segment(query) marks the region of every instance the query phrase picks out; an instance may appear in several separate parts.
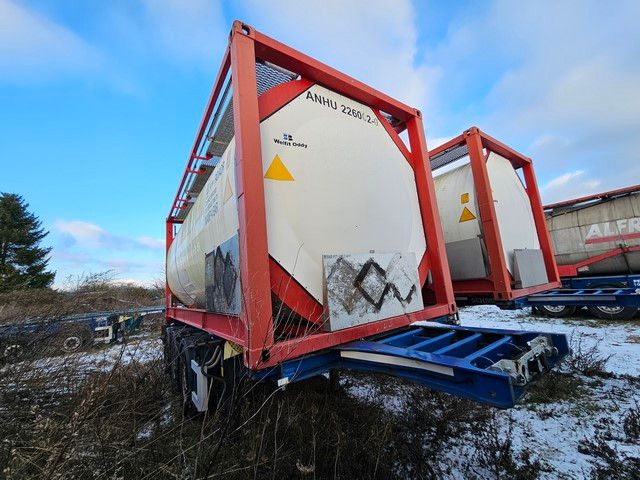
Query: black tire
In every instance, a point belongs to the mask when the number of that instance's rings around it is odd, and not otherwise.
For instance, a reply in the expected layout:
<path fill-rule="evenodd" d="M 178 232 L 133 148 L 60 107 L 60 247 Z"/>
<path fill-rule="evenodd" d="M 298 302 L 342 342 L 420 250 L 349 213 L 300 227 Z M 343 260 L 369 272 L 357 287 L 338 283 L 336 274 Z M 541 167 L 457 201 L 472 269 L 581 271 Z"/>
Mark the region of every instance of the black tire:
<path fill-rule="evenodd" d="M 54 350 L 66 354 L 78 352 L 91 344 L 92 337 L 91 333 L 87 328 L 80 325 L 61 325 L 56 333 L 54 334 L 53 343 Z"/>
<path fill-rule="evenodd" d="M 176 385 L 174 373 L 173 363 L 175 360 L 173 353 L 175 331 L 173 327 L 163 327 L 162 331 L 163 349 L 163 363 L 165 371 L 169 375 L 172 390 L 176 390 Z"/>
<path fill-rule="evenodd" d="M 329 372 L 328 390 L 333 393 L 341 391 L 340 380 L 340 371 L 336 369 L 331 369 Z"/>
<path fill-rule="evenodd" d="M 589 306 L 588 308 L 591 313 L 598 318 L 605 320 L 620 320 L 624 321 L 632 319 L 638 312 L 637 307 L 626 307 L 620 306 L 616 307 L 596 306 Z M 604 284 L 602 285 L 596 285 L 591 288 L 598 288 L 602 289 L 609 288 L 623 288 L 626 286 L 622 284 Z"/>
<path fill-rule="evenodd" d="M 558 318 L 570 316 L 574 314 L 576 310 L 576 306 L 561 306 L 541 305 L 536 306 L 536 307 L 540 313 L 546 316 Z"/>
<path fill-rule="evenodd" d="M 625 307 L 621 306 L 617 307 L 595 306 L 589 306 L 588 308 L 591 313 L 595 316 L 601 319 L 608 320 L 623 320 L 623 321 L 632 319 L 638 312 L 638 309 L 634 307 Z"/>
<path fill-rule="evenodd" d="M 240 417 L 236 413 L 251 390 L 250 385 L 255 385 L 250 382 L 247 368 L 244 366 L 241 355 L 236 355 L 223 361 L 224 377 L 220 392 L 216 394 L 219 405 L 223 415 L 231 419 L 231 428 L 235 429 Z M 218 388 L 217 384 L 214 388 Z"/>

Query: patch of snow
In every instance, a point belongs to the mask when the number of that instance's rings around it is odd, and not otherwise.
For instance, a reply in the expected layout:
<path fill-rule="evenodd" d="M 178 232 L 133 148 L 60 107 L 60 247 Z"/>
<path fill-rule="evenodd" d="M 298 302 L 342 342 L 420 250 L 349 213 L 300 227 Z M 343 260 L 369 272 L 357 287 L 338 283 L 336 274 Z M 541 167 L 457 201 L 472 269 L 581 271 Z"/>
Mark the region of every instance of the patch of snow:
<path fill-rule="evenodd" d="M 634 337 L 640 334 L 640 325 L 638 321 L 618 322 L 609 322 L 592 318 L 550 318 L 532 315 L 529 309 L 515 310 L 501 310 L 494 306 L 484 305 L 460 309 L 460 316 L 461 325 L 465 326 L 537 331 L 553 333 L 564 333 L 568 336 L 571 345 L 575 350 L 579 345 L 584 351 L 596 347 L 602 357 L 610 357 L 605 368 L 609 372 L 622 375 L 640 376 L 640 344 L 634 341 Z"/>
<path fill-rule="evenodd" d="M 380 404 L 384 406 L 388 411 L 399 414 L 405 409 L 405 390 L 404 385 L 396 385 L 392 391 L 382 388 L 383 382 L 379 384 L 370 382 L 367 377 L 357 377 L 349 375 L 342 376 L 346 381 L 341 384 L 349 395 L 369 403 Z"/>
<path fill-rule="evenodd" d="M 173 416 L 171 407 L 171 403 L 167 403 L 164 408 L 160 416 L 148 422 L 140 429 L 136 435 L 136 440 L 143 441 L 150 439 L 159 432 L 168 427 L 173 421 Z"/>
<path fill-rule="evenodd" d="M 162 340 L 155 335 L 146 334 L 128 338 L 126 343 L 118 343 L 97 347 L 93 347 L 89 350 L 62 355 L 57 355 L 7 364 L 0 368 L 0 389 L 11 390 L 17 390 L 23 388 L 29 388 L 30 383 L 37 382 L 43 393 L 60 394 L 64 395 L 74 390 L 89 373 L 108 372 L 118 366 L 128 365 L 134 361 L 144 364 L 161 359 L 163 355 L 163 349 Z"/>
<path fill-rule="evenodd" d="M 506 435 L 511 425 L 514 452 L 521 452 L 528 448 L 547 468 L 542 478 L 553 479 L 559 478 L 578 479 L 588 477 L 593 467 L 594 458 L 580 448 L 593 439 L 599 431 L 606 431 L 607 445 L 632 457 L 640 457 L 640 445 L 636 443 L 626 443 L 622 425 L 625 414 L 640 402 L 640 391 L 630 377 L 640 378 L 640 345 L 637 341 L 640 330 L 639 321 L 619 322 L 609 322 L 591 318 L 548 318 L 534 315 L 528 310 L 501 310 L 494 306 L 475 306 L 460 310 L 461 326 L 483 327 L 510 330 L 524 330 L 566 334 L 573 349 L 580 349 L 584 352 L 593 349 L 603 358 L 609 358 L 604 370 L 619 376 L 611 378 L 578 377 L 584 382 L 585 394 L 576 400 L 542 404 L 521 403 L 509 410 L 496 412 L 500 428 Z M 464 478 L 476 453 L 470 441 L 454 439 L 444 461 L 453 466 L 451 478 Z"/>
<path fill-rule="evenodd" d="M 640 456 L 640 445 L 626 444 L 623 439 L 622 416 L 640 400 L 640 394 L 635 386 L 623 379 L 603 379 L 600 385 L 589 385 L 587 397 L 571 402 L 561 402 L 545 405 L 536 405 L 520 404 L 506 413 L 514 420 L 513 427 L 514 449 L 519 452 L 528 447 L 552 470 L 542 478 L 558 478 L 560 473 L 566 478 L 578 479 L 586 477 L 591 469 L 593 458 L 585 453 L 581 453 L 580 448 L 586 441 L 593 440 L 596 434 L 604 429 L 611 432 L 613 438 L 608 442 L 611 447 L 619 449 L 624 446 L 631 456 Z M 502 414 L 499 419 L 505 424 L 505 418 Z"/>

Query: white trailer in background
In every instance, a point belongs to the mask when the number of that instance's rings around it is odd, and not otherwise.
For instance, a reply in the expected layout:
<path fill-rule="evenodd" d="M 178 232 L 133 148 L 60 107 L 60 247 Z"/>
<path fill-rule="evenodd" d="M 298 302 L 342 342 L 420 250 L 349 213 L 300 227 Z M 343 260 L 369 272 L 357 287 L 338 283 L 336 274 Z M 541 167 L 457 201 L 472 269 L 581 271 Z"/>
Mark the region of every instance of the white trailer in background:
<path fill-rule="evenodd" d="M 640 289 L 640 184 L 625 188 L 582 197 L 545 206 L 548 228 L 553 242 L 558 268 L 564 287 L 573 289 L 616 288 L 633 288 Z M 620 304 L 608 306 L 589 306 L 590 311 L 600 318 L 626 320 L 634 317 L 638 310 L 637 306 Z M 565 316 L 573 314 L 576 309 L 575 305 L 539 306 L 544 313 L 553 316 Z"/>

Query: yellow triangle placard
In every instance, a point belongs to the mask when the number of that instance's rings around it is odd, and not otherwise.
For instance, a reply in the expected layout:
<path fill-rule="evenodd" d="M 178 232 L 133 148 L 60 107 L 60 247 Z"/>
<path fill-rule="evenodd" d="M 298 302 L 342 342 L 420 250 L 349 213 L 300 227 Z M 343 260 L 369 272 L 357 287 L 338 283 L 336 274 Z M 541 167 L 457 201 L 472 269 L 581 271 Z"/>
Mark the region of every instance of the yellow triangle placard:
<path fill-rule="evenodd" d="M 276 154 L 271 163 L 264 176 L 264 178 L 281 181 L 292 181 L 295 180 L 280 158 L 279 155 Z"/>
<path fill-rule="evenodd" d="M 476 216 L 466 207 L 464 207 L 464 208 L 459 219 L 459 223 L 461 223 L 472 220 L 476 219 Z"/>

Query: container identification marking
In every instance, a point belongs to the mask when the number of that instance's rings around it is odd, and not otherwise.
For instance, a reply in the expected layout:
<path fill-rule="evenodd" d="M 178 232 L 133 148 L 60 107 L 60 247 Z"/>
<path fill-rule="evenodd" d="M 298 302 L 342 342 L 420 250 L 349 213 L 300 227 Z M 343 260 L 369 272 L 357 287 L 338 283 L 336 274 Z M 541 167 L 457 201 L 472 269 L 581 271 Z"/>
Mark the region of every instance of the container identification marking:
<path fill-rule="evenodd" d="M 294 141 L 293 135 L 287 133 L 283 133 L 282 138 L 273 138 L 274 143 L 282 146 L 293 147 L 304 148 L 304 149 L 308 148 L 308 144 L 298 141 Z"/>
<path fill-rule="evenodd" d="M 309 90 L 306 95 L 306 99 L 323 106 L 340 112 L 346 115 L 362 121 L 368 124 L 375 125 L 375 126 L 379 125 L 379 121 L 377 117 L 342 103 L 339 103 L 335 100 L 313 92 Z"/>

